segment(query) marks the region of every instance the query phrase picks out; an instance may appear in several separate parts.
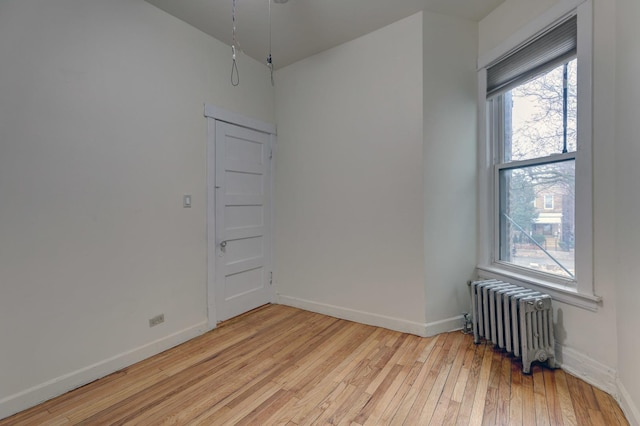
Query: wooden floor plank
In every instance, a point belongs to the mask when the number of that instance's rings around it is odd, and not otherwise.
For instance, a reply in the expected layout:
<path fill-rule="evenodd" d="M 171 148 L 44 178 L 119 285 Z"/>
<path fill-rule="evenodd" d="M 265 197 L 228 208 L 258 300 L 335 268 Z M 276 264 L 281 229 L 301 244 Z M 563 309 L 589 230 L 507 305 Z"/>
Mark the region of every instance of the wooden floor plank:
<path fill-rule="evenodd" d="M 279 389 L 277 392 L 246 416 L 237 422 L 236 426 L 252 425 L 259 424 L 268 424 L 263 422 L 284 406 L 287 402 L 293 398 L 293 393 L 283 389 Z M 172 423 L 176 425 L 180 423 Z"/>
<path fill-rule="evenodd" d="M 503 355 L 501 362 L 501 368 L 499 380 L 497 400 L 496 425 L 511 425 L 513 424 L 510 419 L 511 389 L 511 383 L 512 379 L 511 376 L 513 363 L 511 361 L 510 357 Z"/>
<path fill-rule="evenodd" d="M 485 399 L 485 403 L 482 422 L 483 425 L 495 425 L 497 421 L 498 407 L 498 394 L 503 358 L 502 353 L 494 347 L 492 353 L 492 361 L 489 382 L 486 393 Z"/>
<path fill-rule="evenodd" d="M 533 374 L 521 374 L 522 386 L 522 394 L 523 408 L 522 413 L 523 425 L 530 426 L 537 426 L 536 421 L 535 400 L 534 389 Z M 518 362 L 520 368 L 522 367 Z"/>
<path fill-rule="evenodd" d="M 509 409 L 509 425 L 518 426 L 523 424 L 523 394 L 522 375 L 520 367 L 517 363 L 511 362 L 510 398 Z"/>
<path fill-rule="evenodd" d="M 459 375 L 456 381 L 452 396 L 452 400 L 461 403 L 462 401 L 469 376 L 477 345 L 473 343 L 471 337 L 465 336 L 465 345 L 466 349 L 464 358 Z"/>
<path fill-rule="evenodd" d="M 334 424 L 347 426 L 404 424 L 463 425 L 476 424 L 629 425 L 617 403 L 611 396 L 560 370 L 553 371 L 534 363 L 531 376 L 522 374 L 520 363 L 488 343 L 474 344 L 472 336 L 456 332 L 425 338 L 355 323 L 280 305 L 268 305 L 223 323 L 211 332 L 54 399 L 0 421 L 0 426 L 101 424 L 206 425 L 218 424 L 259 425 L 279 425 Z"/>
<path fill-rule="evenodd" d="M 541 365 L 533 365 L 531 368 L 533 378 L 534 396 L 534 401 L 536 425 L 541 426 L 549 426 L 551 425 L 548 407 L 545 392 L 545 387 L 543 371 Z"/>
<path fill-rule="evenodd" d="M 385 373 L 382 381 L 375 387 L 368 387 L 365 392 L 371 396 L 365 405 L 354 419 L 357 424 L 365 424 L 369 417 L 379 418 L 388 404 L 390 399 L 394 396 L 400 384 L 397 378 L 405 367 L 395 363 L 392 369 Z M 384 370 L 380 373 L 379 378 L 383 375 Z"/>
<path fill-rule="evenodd" d="M 445 339 L 442 350 L 438 359 L 434 362 L 414 403 L 405 420 L 405 424 L 428 424 L 434 410 L 452 364 L 452 360 L 450 354 L 453 350 L 457 350 L 457 346 L 454 346 L 454 334 L 449 334 Z"/>
<path fill-rule="evenodd" d="M 349 324 L 333 335 L 331 341 L 318 350 L 310 354 L 303 360 L 295 364 L 296 368 L 287 376 L 280 377 L 276 379 L 284 388 L 296 393 L 297 398 L 302 398 L 310 389 L 314 389 L 316 384 L 327 377 L 328 373 L 337 369 L 346 361 L 348 357 L 360 353 L 358 349 L 366 339 L 376 331 L 373 327 L 359 327 L 354 324 Z"/>
<path fill-rule="evenodd" d="M 451 424 L 457 415 L 457 411 L 453 412 L 449 412 L 449 408 L 453 401 L 455 407 L 459 407 L 459 402 L 457 405 L 453 399 L 453 394 L 461 372 L 463 364 L 467 354 L 465 340 L 468 342 L 470 340 L 464 338 L 463 334 L 457 335 L 458 341 L 455 351 L 451 351 L 451 355 L 455 357 L 446 378 L 446 381 L 429 422 L 434 425 Z"/>
<path fill-rule="evenodd" d="M 406 395 L 414 384 L 417 377 L 422 368 L 423 363 L 416 362 L 410 367 L 407 365 L 403 367 L 401 372 L 392 386 L 391 390 L 394 394 L 386 406 L 381 405 L 375 408 L 370 412 L 365 414 L 369 416 L 363 424 L 361 417 L 356 417 L 356 423 L 369 426 L 379 424 L 385 425 L 391 423 L 391 419 L 395 416 L 397 411 L 404 399 Z"/>
<path fill-rule="evenodd" d="M 485 405 L 490 382 L 493 359 L 493 352 L 490 345 L 486 344 L 483 356 L 482 365 L 480 370 L 478 382 L 473 402 L 473 406 L 469 421 L 469 425 L 481 425 L 483 421 Z"/>
<path fill-rule="evenodd" d="M 401 425 L 405 424 L 405 420 L 409 414 L 420 393 L 424 388 L 432 366 L 441 360 L 442 348 L 442 342 L 446 337 L 441 335 L 437 337 L 432 348 L 429 353 L 429 355 L 422 363 L 423 356 L 419 357 L 417 361 L 421 363 L 420 371 L 414 382 L 406 394 L 390 422 L 391 425 Z"/>
<path fill-rule="evenodd" d="M 455 380 L 453 391 L 444 417 L 443 424 L 451 425 L 456 424 L 470 372 L 471 366 L 474 356 L 476 345 L 472 343 L 472 339 L 465 336 L 464 344 L 461 348 L 466 348 L 463 361 L 458 375 Z"/>
<path fill-rule="evenodd" d="M 562 416 L 563 424 L 566 426 L 573 426 L 577 425 L 577 421 L 574 410 L 569 389 L 568 390 L 567 380 L 564 372 L 560 370 L 555 370 L 554 372 L 556 387 L 556 391 L 558 395 L 558 399 Z"/>
<path fill-rule="evenodd" d="M 562 415 L 562 410 L 560 406 L 559 397 L 557 390 L 557 386 L 554 371 L 546 368 L 543 371 L 545 389 L 544 390 L 551 425 L 557 425 L 562 426 L 564 423 Z"/>
<path fill-rule="evenodd" d="M 594 393 L 599 407 L 603 417 L 605 421 L 608 425 L 620 425 L 616 411 L 617 406 L 615 408 L 613 402 L 608 394 L 597 388 L 593 388 Z"/>
<path fill-rule="evenodd" d="M 583 394 L 578 379 L 568 374 L 565 374 L 566 379 L 573 406 L 573 411 L 575 414 L 578 425 L 587 425 L 591 424 L 589 413 L 589 406 L 587 400 Z"/>
<path fill-rule="evenodd" d="M 418 424 L 433 424 L 438 425 L 442 424 L 453 391 L 455 380 L 457 377 L 461 363 L 464 358 L 464 353 L 458 349 L 462 343 L 463 337 L 462 332 L 448 335 L 453 338 L 447 340 L 452 342 L 447 354 L 444 363 L 437 375 L 436 380 L 426 401 L 422 408 L 418 420 Z"/>
<path fill-rule="evenodd" d="M 474 353 L 468 377 L 458 414 L 456 420 L 456 424 L 461 426 L 471 424 L 471 418 L 472 412 L 475 402 L 475 398 L 480 377 L 480 373 L 484 362 L 484 355 L 488 346 L 484 344 L 479 344 L 474 346 L 476 348 Z"/>

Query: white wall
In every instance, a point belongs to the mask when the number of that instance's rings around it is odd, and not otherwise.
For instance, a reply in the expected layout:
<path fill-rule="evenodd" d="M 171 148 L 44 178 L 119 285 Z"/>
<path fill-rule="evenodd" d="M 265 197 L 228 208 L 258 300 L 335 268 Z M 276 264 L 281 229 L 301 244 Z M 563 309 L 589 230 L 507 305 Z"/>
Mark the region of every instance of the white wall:
<path fill-rule="evenodd" d="M 617 0 L 617 21 L 615 26 L 617 38 L 615 107 L 616 125 L 616 187 L 617 251 L 618 255 L 616 260 L 618 300 L 617 304 L 618 324 L 618 365 L 620 384 L 627 413 L 631 412 L 636 424 L 640 424 L 640 365 L 637 358 L 640 353 L 640 341 L 638 337 L 640 296 L 640 265 L 638 261 L 640 257 L 640 226 L 638 226 L 638 213 L 640 209 L 640 194 L 637 185 L 640 180 L 640 144 L 638 138 L 638 111 L 640 111 L 640 84 L 638 80 L 640 73 L 640 53 L 637 42 L 640 37 L 640 4 L 635 0 Z"/>
<path fill-rule="evenodd" d="M 276 171 L 276 283 L 281 302 L 334 315 L 420 334 L 434 334 L 461 326 L 460 313 L 468 309 L 468 292 L 465 282 L 473 276 L 475 263 L 476 99 L 475 59 L 477 52 L 477 23 L 436 14 L 422 12 L 358 39 L 312 57 L 278 71 L 276 89 L 278 152 Z"/>
<path fill-rule="evenodd" d="M 2 0 L 0 8 L 0 216 L 0 418 L 198 334 L 206 328 L 206 123 L 202 106 L 206 102 L 265 121 L 273 122 L 273 95 L 265 67 L 245 57 L 240 61 L 241 85 L 234 89 L 229 82 L 229 48 L 141 0 Z M 164 312 L 165 323 L 150 330 L 147 319 Z M 182 194 L 193 194 L 193 209 L 182 209 Z"/>
<path fill-rule="evenodd" d="M 469 294 L 466 282 L 474 276 L 476 261 L 476 190 L 477 174 L 476 151 L 477 82 L 476 69 L 478 26 L 476 22 L 430 13 L 424 13 L 423 31 L 424 139 L 424 164 L 425 186 L 424 190 L 426 318 L 431 334 L 451 330 L 461 326 L 461 313 L 469 311 Z"/>
<path fill-rule="evenodd" d="M 512 34 L 558 2 L 559 0 L 506 0 L 487 16 L 479 22 L 479 31 L 478 46 L 480 54 L 483 54 L 497 46 Z"/>
<path fill-rule="evenodd" d="M 640 369 L 637 364 L 637 330 L 640 324 L 636 309 L 638 292 L 635 282 L 638 275 L 634 269 L 638 255 L 638 245 L 635 209 L 640 198 L 636 197 L 633 185 L 637 180 L 638 144 L 634 139 L 638 91 L 637 74 L 638 56 L 631 55 L 621 56 L 621 52 L 636 52 L 638 7 L 635 1 L 617 1 L 622 5 L 616 17 L 616 3 L 608 0 L 594 0 L 593 69 L 593 98 L 594 250 L 593 268 L 595 293 L 603 298 L 603 305 L 594 313 L 560 303 L 556 303 L 557 337 L 561 346 L 563 367 L 573 373 L 621 398 L 623 407 L 630 416 L 629 406 L 640 407 Z M 521 27 L 561 1 L 529 2 L 518 0 L 507 0 L 479 24 L 479 55 L 486 55 Z M 618 376 L 629 393 L 625 396 L 616 381 Z M 636 413 L 636 422 L 640 421 Z"/>
<path fill-rule="evenodd" d="M 276 76 L 276 103 L 278 130 L 278 147 L 275 180 L 276 232 L 276 288 L 281 302 L 360 321 L 419 333 L 424 330 L 425 314 L 423 223 L 424 219 L 423 191 L 422 16 L 417 14 L 367 35 L 279 70 Z"/>

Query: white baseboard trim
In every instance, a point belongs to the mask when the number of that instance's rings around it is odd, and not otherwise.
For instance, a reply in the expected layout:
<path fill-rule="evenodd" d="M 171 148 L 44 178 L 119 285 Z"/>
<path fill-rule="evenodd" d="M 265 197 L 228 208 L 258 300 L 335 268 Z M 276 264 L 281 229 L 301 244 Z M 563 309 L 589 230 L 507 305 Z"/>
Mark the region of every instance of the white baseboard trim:
<path fill-rule="evenodd" d="M 404 319 L 396 318 L 352 309 L 338 306 L 321 303 L 283 295 L 279 294 L 277 298 L 279 304 L 285 305 L 338 318 L 365 324 L 417 335 L 423 337 L 427 337 L 427 324 L 415 322 Z"/>
<path fill-rule="evenodd" d="M 279 294 L 277 297 L 277 303 L 331 316 L 338 318 L 393 330 L 412 334 L 423 337 L 430 337 L 445 332 L 453 331 L 461 328 L 462 316 L 452 318 L 430 323 L 421 323 L 399 318 L 393 317 L 332 305 L 307 300 Z"/>
<path fill-rule="evenodd" d="M 438 334 L 459 330 L 461 331 L 464 317 L 461 315 L 455 317 L 437 321 L 428 323 L 426 325 L 427 332 L 426 336 L 434 336 Z"/>
<path fill-rule="evenodd" d="M 631 398 L 622 382 L 618 378 L 617 382 L 617 386 L 619 391 L 619 396 L 618 400 L 619 404 L 631 426 L 640 426 L 640 411 Z"/>
<path fill-rule="evenodd" d="M 604 391 L 617 399 L 618 395 L 617 374 L 616 370 L 605 365 L 571 348 L 556 344 L 556 360 L 561 368 L 565 371 Z"/>
<path fill-rule="evenodd" d="M 0 400 L 0 419 L 2 419 L 36 405 L 47 400 L 79 387 L 157 354 L 180 344 L 208 331 L 207 321 L 205 321 L 157 340 L 72 372 L 48 381 L 4 398 Z"/>

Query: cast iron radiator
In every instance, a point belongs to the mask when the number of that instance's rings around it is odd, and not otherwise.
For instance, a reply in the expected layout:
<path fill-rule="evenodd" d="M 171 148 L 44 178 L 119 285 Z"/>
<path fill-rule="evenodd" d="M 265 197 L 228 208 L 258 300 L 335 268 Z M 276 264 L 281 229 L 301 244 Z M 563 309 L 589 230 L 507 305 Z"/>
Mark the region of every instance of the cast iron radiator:
<path fill-rule="evenodd" d="M 553 318 L 553 313 L 550 296 L 539 292 L 497 280 L 483 280 L 471 282 L 474 342 L 479 343 L 482 338 L 522 359 L 523 372 L 529 375 L 531 365 L 533 361 L 546 362 L 549 368 L 556 368 L 555 361 Z"/>

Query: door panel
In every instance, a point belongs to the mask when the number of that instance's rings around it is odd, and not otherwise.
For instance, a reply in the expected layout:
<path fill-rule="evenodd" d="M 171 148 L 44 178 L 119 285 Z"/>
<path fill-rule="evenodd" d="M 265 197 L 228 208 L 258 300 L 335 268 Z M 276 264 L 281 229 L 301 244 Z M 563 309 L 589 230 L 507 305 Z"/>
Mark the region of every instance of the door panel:
<path fill-rule="evenodd" d="M 215 301 L 217 321 L 222 321 L 272 301 L 269 281 L 270 255 L 269 215 L 270 209 L 270 135 L 216 120 L 216 137 L 215 141 L 216 173 L 215 178 L 216 196 L 216 260 Z"/>
<path fill-rule="evenodd" d="M 226 206 L 224 214 L 227 221 L 227 230 L 241 229 L 247 227 L 252 227 L 263 226 L 264 224 L 263 220 L 264 216 L 263 206 L 249 205 L 251 206 Z"/>

